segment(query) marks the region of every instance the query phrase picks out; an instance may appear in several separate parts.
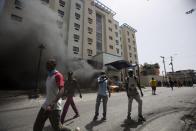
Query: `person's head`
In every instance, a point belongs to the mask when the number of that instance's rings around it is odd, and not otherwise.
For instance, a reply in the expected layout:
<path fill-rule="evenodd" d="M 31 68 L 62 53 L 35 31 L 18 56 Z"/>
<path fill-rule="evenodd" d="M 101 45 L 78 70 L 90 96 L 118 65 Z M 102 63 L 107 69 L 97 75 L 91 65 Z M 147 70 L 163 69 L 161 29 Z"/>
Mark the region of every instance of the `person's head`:
<path fill-rule="evenodd" d="M 154 80 L 153 76 L 152 79 L 153 80 Z"/>
<path fill-rule="evenodd" d="M 48 71 L 51 71 L 55 69 L 56 67 L 56 60 L 54 59 L 49 59 L 46 63 L 46 67 Z"/>
<path fill-rule="evenodd" d="M 72 79 L 73 77 L 73 73 L 74 72 L 70 71 L 68 73 L 68 79 Z"/>
<path fill-rule="evenodd" d="M 133 70 L 129 70 L 128 73 L 129 77 L 133 77 Z"/>
<path fill-rule="evenodd" d="M 105 71 L 101 71 L 100 76 L 102 77 L 106 77 L 106 75 Z"/>

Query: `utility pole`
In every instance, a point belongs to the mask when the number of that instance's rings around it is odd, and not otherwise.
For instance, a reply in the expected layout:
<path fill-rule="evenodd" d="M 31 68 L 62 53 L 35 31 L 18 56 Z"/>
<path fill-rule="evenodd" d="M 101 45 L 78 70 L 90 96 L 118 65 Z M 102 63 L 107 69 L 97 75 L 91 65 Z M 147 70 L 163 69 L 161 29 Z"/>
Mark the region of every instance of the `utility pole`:
<path fill-rule="evenodd" d="M 172 67 L 172 73 L 174 73 L 173 62 L 173 57 L 171 56 L 170 55 L 171 61 L 169 65 L 173 66 Z"/>
<path fill-rule="evenodd" d="M 165 57 L 164 56 L 160 56 L 163 60 L 164 69 L 165 75 L 166 78 L 166 72 L 165 61 Z"/>

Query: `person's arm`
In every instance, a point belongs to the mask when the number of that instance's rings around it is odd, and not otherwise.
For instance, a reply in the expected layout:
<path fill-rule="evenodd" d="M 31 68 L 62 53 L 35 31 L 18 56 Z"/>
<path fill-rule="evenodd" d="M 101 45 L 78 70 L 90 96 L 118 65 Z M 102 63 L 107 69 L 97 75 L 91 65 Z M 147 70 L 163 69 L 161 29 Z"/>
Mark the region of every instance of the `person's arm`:
<path fill-rule="evenodd" d="M 137 85 L 140 91 L 141 96 L 143 97 L 143 93 L 139 82 L 137 78 L 135 76 L 135 79 L 137 83 Z"/>
<path fill-rule="evenodd" d="M 109 86 L 110 86 L 110 82 L 112 81 L 108 80 L 107 87 L 108 92 L 109 94 L 109 98 L 111 96 L 111 92 Z"/>
<path fill-rule="evenodd" d="M 129 84 L 129 78 L 126 78 L 125 87 L 127 95 L 128 98 L 129 96 L 129 92 L 128 88 Z"/>

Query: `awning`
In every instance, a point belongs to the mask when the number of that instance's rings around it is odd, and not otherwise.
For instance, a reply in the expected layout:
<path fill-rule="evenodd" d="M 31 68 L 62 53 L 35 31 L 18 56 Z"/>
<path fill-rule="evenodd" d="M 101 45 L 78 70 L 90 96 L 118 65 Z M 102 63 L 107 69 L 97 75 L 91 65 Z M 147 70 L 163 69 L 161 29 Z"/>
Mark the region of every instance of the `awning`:
<path fill-rule="evenodd" d="M 112 66 L 117 69 L 120 70 L 124 68 L 131 68 L 135 67 L 128 62 L 129 61 L 121 60 L 117 60 L 119 61 L 115 61 L 110 63 L 105 64 L 105 66 Z"/>

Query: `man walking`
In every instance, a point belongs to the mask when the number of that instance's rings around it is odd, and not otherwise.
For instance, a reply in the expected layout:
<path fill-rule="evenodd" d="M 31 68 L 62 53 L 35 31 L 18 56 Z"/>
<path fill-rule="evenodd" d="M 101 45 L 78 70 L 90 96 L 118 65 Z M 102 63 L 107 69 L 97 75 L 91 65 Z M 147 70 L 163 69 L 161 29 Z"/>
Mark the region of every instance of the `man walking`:
<path fill-rule="evenodd" d="M 169 79 L 169 85 L 171 88 L 173 92 L 174 82 L 171 78 L 170 76 Z"/>
<path fill-rule="evenodd" d="M 128 81 L 127 85 L 126 90 L 128 98 L 128 110 L 127 119 L 130 120 L 131 118 L 131 116 L 132 104 L 134 98 L 137 102 L 138 104 L 138 121 L 145 121 L 145 119 L 142 114 L 142 99 L 141 99 L 136 87 L 138 85 L 141 95 L 142 97 L 143 95 L 140 85 L 138 83 L 137 78 L 133 75 L 133 71 L 131 69 L 128 73 L 129 77 L 127 79 L 127 83 Z"/>
<path fill-rule="evenodd" d="M 157 82 L 152 76 L 152 80 L 150 81 L 150 85 L 152 89 L 152 95 L 156 95 L 156 90 Z"/>
<path fill-rule="evenodd" d="M 78 82 L 73 78 L 73 72 L 68 72 L 68 78 L 66 82 L 65 83 L 65 89 L 67 90 L 65 90 L 67 98 L 65 103 L 61 117 L 61 122 L 63 125 L 65 117 L 67 113 L 69 107 L 71 104 L 71 106 L 75 113 L 75 116 L 72 118 L 76 118 L 80 116 L 79 115 L 78 109 L 77 109 L 75 104 L 73 98 L 75 95 L 75 90 L 77 89 L 79 91 L 80 97 L 81 99 L 82 97 Z"/>
<path fill-rule="evenodd" d="M 60 122 L 61 104 L 61 97 L 64 91 L 64 80 L 63 76 L 60 72 L 56 70 L 56 60 L 54 59 L 49 59 L 46 64 L 46 67 L 48 71 L 48 76 L 46 82 L 46 99 L 39 112 L 36 119 L 33 127 L 33 131 L 42 131 L 42 130 L 47 119 L 49 118 L 51 124 L 55 131 L 63 131 L 61 130 L 67 131 L 71 131 L 71 130 L 62 126 Z"/>
<path fill-rule="evenodd" d="M 98 118 L 99 112 L 99 108 L 101 100 L 102 100 L 103 104 L 103 118 L 100 120 L 106 120 L 107 107 L 108 95 L 109 92 L 109 98 L 111 95 L 111 93 L 109 89 L 109 82 L 108 78 L 105 73 L 106 72 L 101 72 L 101 75 L 97 78 L 98 92 L 97 98 L 96 101 L 95 111 L 95 115 L 93 119 L 95 122 Z"/>

